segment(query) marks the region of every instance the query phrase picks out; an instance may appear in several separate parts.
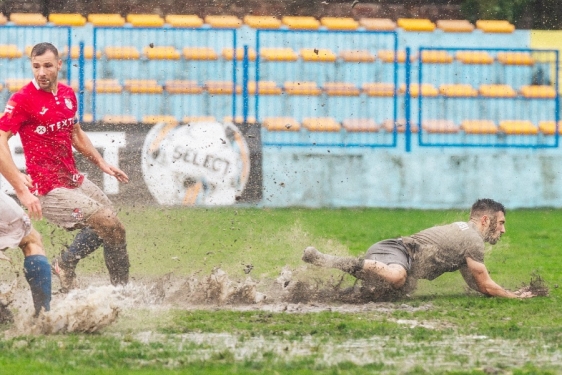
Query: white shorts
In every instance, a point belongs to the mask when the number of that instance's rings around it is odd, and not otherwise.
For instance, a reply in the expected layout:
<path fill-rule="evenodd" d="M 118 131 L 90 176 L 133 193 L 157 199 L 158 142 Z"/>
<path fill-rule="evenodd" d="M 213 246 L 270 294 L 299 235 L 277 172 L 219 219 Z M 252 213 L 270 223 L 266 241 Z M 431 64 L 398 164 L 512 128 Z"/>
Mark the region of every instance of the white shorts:
<path fill-rule="evenodd" d="M 29 218 L 22 208 L 16 203 L 16 201 L 3 192 L 0 192 L 0 250 L 18 247 L 22 239 L 29 234 L 32 228 L 31 222 Z"/>
<path fill-rule="evenodd" d="M 70 189 L 66 188 L 55 188 L 44 196 L 39 196 L 43 214 L 46 219 L 55 224 L 70 230 L 84 227 L 89 217 L 102 208 L 107 207 L 113 208 L 111 202 L 104 192 L 92 182 L 85 177 L 82 185 L 77 188 Z"/>

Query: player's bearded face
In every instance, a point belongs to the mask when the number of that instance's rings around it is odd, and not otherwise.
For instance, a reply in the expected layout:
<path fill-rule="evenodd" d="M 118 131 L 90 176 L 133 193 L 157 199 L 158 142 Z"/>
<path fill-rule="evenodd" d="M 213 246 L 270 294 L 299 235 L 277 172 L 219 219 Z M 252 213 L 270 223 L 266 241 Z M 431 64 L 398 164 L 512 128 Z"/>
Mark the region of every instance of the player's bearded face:
<path fill-rule="evenodd" d="M 490 216 L 490 222 L 484 236 L 484 240 L 492 245 L 497 243 L 500 239 L 502 235 L 505 231 L 505 217 L 502 211 L 498 214 Z"/>
<path fill-rule="evenodd" d="M 55 56 L 52 51 L 46 51 L 45 53 L 39 56 L 34 56 L 31 61 L 34 77 L 40 88 L 46 91 L 52 91 L 56 89 L 58 74 L 63 62 Z"/>

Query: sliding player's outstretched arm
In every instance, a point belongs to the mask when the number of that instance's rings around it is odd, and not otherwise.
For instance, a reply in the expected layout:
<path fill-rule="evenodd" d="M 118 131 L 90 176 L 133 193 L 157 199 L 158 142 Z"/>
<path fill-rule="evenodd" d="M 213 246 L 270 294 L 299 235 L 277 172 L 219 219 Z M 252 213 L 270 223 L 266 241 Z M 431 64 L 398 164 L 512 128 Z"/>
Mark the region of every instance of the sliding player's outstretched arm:
<path fill-rule="evenodd" d="M 506 290 L 491 279 L 486 267 L 483 263 L 478 262 L 469 257 L 466 257 L 467 266 L 460 269 L 462 276 L 470 287 L 486 295 L 491 296 L 510 298 L 524 298 L 535 297 L 532 293 L 528 292 L 517 294 Z"/>

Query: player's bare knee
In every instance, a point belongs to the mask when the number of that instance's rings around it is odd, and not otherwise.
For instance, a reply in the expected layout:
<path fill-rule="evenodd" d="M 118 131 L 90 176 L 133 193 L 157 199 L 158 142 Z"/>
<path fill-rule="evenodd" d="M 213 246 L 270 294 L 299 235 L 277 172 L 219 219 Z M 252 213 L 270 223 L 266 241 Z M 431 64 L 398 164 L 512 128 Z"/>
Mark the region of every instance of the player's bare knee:
<path fill-rule="evenodd" d="M 24 256 L 37 255 L 45 255 L 45 251 L 42 245 L 42 239 L 40 233 L 33 228 L 32 228 L 31 232 L 21 240 L 19 246 L 24 254 Z"/>
<path fill-rule="evenodd" d="M 113 244 L 119 244 L 125 242 L 125 237 L 126 235 L 124 226 L 117 217 L 115 212 L 112 208 L 104 207 L 91 216 L 88 220 L 88 225 L 106 242 Z"/>

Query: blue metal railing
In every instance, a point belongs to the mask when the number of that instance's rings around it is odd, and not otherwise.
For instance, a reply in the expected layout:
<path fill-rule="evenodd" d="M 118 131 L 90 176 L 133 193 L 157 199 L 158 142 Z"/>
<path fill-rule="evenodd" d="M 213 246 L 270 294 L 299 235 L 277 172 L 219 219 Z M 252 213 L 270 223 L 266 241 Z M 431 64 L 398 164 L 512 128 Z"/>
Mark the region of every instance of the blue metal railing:
<path fill-rule="evenodd" d="M 258 85 L 264 81 L 274 81 L 280 88 L 287 82 L 313 82 L 321 89 L 332 82 L 346 82 L 359 88 L 360 93 L 345 95 L 331 95 L 326 91 L 295 95 L 286 92 L 283 96 L 261 95 L 258 88 L 254 95 L 254 111 L 257 121 L 261 122 L 268 117 L 291 117 L 301 124 L 305 119 L 329 117 L 341 124 L 346 120 L 374 120 L 378 125 L 385 121 L 396 124 L 399 104 L 397 95 L 399 67 L 397 58 L 398 40 L 396 32 L 309 30 L 256 30 L 256 58 L 254 78 Z M 331 133 L 310 131 L 304 129 L 299 132 L 269 131 L 265 130 L 261 140 L 267 145 L 362 147 L 395 147 L 397 143 L 397 132 L 392 130 L 392 125 L 390 131 L 369 131 L 349 132 L 344 130 Z M 394 95 L 390 97 L 368 96 L 361 88 L 365 82 L 390 83 L 394 88 Z M 293 61 L 264 60 L 261 51 L 265 48 L 287 48 L 291 48 L 298 57 Z M 339 53 L 350 51 L 365 51 L 373 56 L 373 61 L 346 61 Z M 395 57 L 393 61 L 385 62 L 374 58 L 381 49 L 391 51 Z M 313 50 L 319 57 L 327 50 L 325 59 L 303 59 L 304 49 Z"/>
<path fill-rule="evenodd" d="M 420 92 L 417 99 L 418 145 L 428 147 L 499 147 L 522 148 L 547 148 L 558 147 L 559 98 L 558 87 L 558 50 L 482 48 L 446 48 L 420 47 L 417 59 L 417 82 Z M 424 62 L 424 53 L 445 53 L 457 56 L 461 53 L 474 55 L 485 52 L 491 59 L 476 64 L 473 60 L 470 67 L 456 59 L 449 63 Z M 457 84 L 470 84 L 476 93 L 463 95 L 450 95 L 445 92 L 444 83 Z M 470 130 L 463 128 L 467 120 L 475 120 L 494 124 L 496 128 L 490 126 L 485 130 Z M 551 122 L 554 126 L 554 134 L 540 132 L 540 123 Z M 423 93 L 421 87 L 428 84 L 440 91 L 437 93 Z M 549 93 L 541 96 L 534 96 L 525 93 L 539 88 Z M 458 73 L 463 69 L 475 72 L 468 77 Z M 496 92 L 487 93 L 493 87 Z"/>
<path fill-rule="evenodd" d="M 220 117 L 236 115 L 237 59 L 236 53 L 237 39 L 237 29 L 128 28 L 94 27 L 93 32 L 94 55 L 92 79 L 91 109 L 95 121 L 103 114 L 132 114 L 140 121 L 145 115 L 172 115 L 180 120 L 185 116 L 197 116 L 220 115 Z M 203 88 L 207 81 L 231 81 L 232 92 L 228 101 L 225 95 L 209 95 L 205 92 L 201 95 L 169 95 L 166 91 L 158 98 L 154 95 L 144 98 L 145 94 L 130 95 L 126 92 L 120 95 L 103 94 L 107 100 L 100 102 L 101 94 L 96 92 L 96 83 L 97 79 L 117 79 L 121 84 L 130 79 L 154 79 L 163 87 L 167 80 L 194 80 Z M 218 57 L 225 48 L 231 48 L 235 53 L 230 61 L 219 57 L 206 60 L 187 59 L 181 53 L 185 47 L 211 47 Z M 121 46 L 133 46 L 142 54 L 139 59 L 109 60 L 104 57 L 97 59 L 97 52 L 109 47 L 118 47 Z M 176 60 L 149 60 L 143 56 L 143 50 L 151 46 L 171 46 L 180 51 L 180 58 Z"/>

